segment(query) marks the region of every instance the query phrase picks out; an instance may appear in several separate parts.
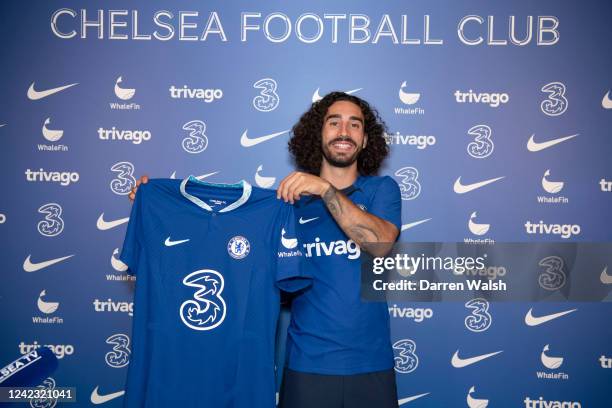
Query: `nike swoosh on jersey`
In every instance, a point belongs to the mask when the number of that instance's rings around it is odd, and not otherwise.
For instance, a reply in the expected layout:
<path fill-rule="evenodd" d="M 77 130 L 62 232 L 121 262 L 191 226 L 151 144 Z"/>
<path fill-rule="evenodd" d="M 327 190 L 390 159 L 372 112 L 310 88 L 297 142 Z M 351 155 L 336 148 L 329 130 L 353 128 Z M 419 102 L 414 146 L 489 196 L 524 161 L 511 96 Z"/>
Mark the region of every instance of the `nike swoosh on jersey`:
<path fill-rule="evenodd" d="M 475 183 L 469 184 L 461 184 L 461 176 L 456 180 L 453 187 L 455 193 L 459 194 L 463 194 L 469 192 L 487 185 L 504 178 L 506 176 L 503 176 L 491 179 L 490 179 Z"/>
<path fill-rule="evenodd" d="M 459 350 L 457 350 L 452 357 L 451 362 L 452 366 L 456 368 L 462 368 L 478 362 L 503 352 L 504 351 L 499 351 L 481 355 L 469 358 L 464 359 L 460 358 L 458 354 Z"/>
<path fill-rule="evenodd" d="M 422 394 L 416 395 L 398 400 L 398 405 L 402 405 L 420 398 L 429 394 L 431 393 L 424 393 Z"/>
<path fill-rule="evenodd" d="M 27 257 L 23 264 L 23 268 L 25 272 L 35 272 L 39 270 L 43 269 L 52 265 L 63 261 L 74 256 L 74 254 L 62 257 L 53 259 L 47 261 L 35 263 L 31 262 L 31 254 Z"/>
<path fill-rule="evenodd" d="M 432 219 L 433 218 L 427 218 L 429 219 L 425 219 L 418 221 L 406 224 L 403 224 L 401 227 L 401 231 L 403 231 L 409 229 L 426 222 Z"/>
<path fill-rule="evenodd" d="M 124 218 L 115 220 L 113 221 L 106 221 L 103 219 L 104 215 L 102 212 L 97 221 L 97 228 L 100 230 L 106 230 L 111 229 L 129 221 L 129 217 Z"/>
<path fill-rule="evenodd" d="M 191 239 L 187 239 L 172 241 L 169 236 L 165 241 L 165 246 L 169 246 L 167 247 L 178 245 L 189 241 Z"/>
<path fill-rule="evenodd" d="M 73 86 L 78 85 L 78 83 L 75 83 L 63 86 L 42 91 L 36 91 L 34 88 L 34 81 L 30 86 L 27 92 L 27 95 L 30 100 L 38 100 L 59 92 L 60 92 Z"/>
<path fill-rule="evenodd" d="M 576 134 L 555 139 L 544 142 L 534 142 L 534 134 L 532 134 L 527 144 L 527 149 L 532 152 L 540 151 L 573 138 L 580 134 Z"/>
<path fill-rule="evenodd" d="M 313 221 L 319 218 L 320 217 L 316 217 L 308 219 L 303 219 L 301 216 L 299 219 L 299 224 L 305 224 L 309 222 Z"/>
<path fill-rule="evenodd" d="M 525 321 L 526 325 L 531 326 L 536 326 L 573 312 L 578 309 L 573 309 L 565 311 L 543 316 L 537 317 L 532 316 L 532 308 L 530 308 L 525 317 Z"/>
<path fill-rule="evenodd" d="M 271 139 L 289 132 L 289 130 L 287 130 L 267 135 L 254 138 L 249 138 L 247 133 L 248 129 L 242 134 L 240 142 L 243 147 L 251 147 Z"/>
<path fill-rule="evenodd" d="M 93 390 L 90 398 L 92 403 L 97 405 L 99 404 L 103 404 L 114 399 L 119 397 L 125 394 L 125 391 L 119 391 L 117 392 L 104 395 L 100 395 L 98 392 L 98 386 L 95 386 L 97 387 Z"/>

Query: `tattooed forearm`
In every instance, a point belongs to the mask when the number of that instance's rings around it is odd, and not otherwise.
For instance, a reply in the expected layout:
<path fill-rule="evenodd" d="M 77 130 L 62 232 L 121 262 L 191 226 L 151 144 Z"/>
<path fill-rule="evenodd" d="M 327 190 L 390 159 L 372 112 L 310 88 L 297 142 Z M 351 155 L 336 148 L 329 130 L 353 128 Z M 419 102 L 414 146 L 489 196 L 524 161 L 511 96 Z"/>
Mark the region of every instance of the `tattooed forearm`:
<path fill-rule="evenodd" d="M 337 190 L 331 185 L 325 192 L 322 197 L 323 201 L 325 202 L 327 207 L 331 213 L 334 217 L 342 215 L 342 206 L 340 202 L 338 197 Z"/>
<path fill-rule="evenodd" d="M 350 232 L 353 234 L 348 234 L 354 236 L 355 240 L 358 244 L 369 243 L 375 243 L 380 241 L 380 238 L 377 232 L 372 228 L 362 224 L 357 224 L 350 227 Z"/>

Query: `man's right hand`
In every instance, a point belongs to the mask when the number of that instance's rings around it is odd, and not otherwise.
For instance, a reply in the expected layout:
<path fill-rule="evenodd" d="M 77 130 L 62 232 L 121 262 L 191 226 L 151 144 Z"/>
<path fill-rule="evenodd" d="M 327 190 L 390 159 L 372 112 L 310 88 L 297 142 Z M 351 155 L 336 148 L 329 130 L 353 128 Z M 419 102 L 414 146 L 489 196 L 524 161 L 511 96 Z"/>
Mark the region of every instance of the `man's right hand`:
<path fill-rule="evenodd" d="M 128 196 L 131 202 L 132 200 L 132 203 L 135 199 L 138 188 L 140 185 L 142 183 L 147 184 L 149 180 L 147 175 L 144 175 L 139 178 L 136 183 L 136 186 L 133 188 Z"/>

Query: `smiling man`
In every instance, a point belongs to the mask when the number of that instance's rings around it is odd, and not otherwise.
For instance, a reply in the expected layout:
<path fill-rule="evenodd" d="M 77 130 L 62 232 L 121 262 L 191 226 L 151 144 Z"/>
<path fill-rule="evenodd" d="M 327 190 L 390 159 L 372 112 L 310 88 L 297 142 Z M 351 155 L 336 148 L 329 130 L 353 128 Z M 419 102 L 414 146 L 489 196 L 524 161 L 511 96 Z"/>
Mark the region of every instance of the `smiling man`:
<path fill-rule="evenodd" d="M 378 256 L 386 254 L 385 246 L 370 244 L 395 242 L 401 227 L 401 197 L 398 185 L 389 177 L 374 177 L 389 151 L 384 139 L 385 127 L 375 111 L 363 99 L 336 91 L 313 104 L 294 127 L 289 149 L 300 171 L 292 173 L 281 182 L 277 191 L 278 197 L 295 204 L 299 222 L 298 231 L 306 259 L 306 266 L 313 277 L 312 287 L 293 300 L 287 345 L 287 368 L 284 375 L 280 405 L 284 408 L 324 408 L 397 407 L 393 352 L 390 339 L 387 303 L 367 303 L 360 299 L 360 255 L 362 249 Z"/>

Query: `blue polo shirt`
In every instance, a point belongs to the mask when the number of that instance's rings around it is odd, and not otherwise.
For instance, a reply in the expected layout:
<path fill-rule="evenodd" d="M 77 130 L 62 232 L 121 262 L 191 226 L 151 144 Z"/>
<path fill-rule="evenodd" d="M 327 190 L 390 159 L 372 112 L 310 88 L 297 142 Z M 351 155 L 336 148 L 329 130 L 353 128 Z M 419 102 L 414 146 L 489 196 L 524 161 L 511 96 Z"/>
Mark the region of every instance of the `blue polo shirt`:
<path fill-rule="evenodd" d="M 295 298 L 292 304 L 291 322 L 288 329 L 287 350 L 288 367 L 293 370 L 303 372 L 334 375 L 348 375 L 385 370 L 394 367 L 394 358 L 390 340 L 389 314 L 386 302 L 365 302 L 360 299 L 361 250 L 340 228 L 320 198 L 303 198 L 295 205 L 298 218 L 298 235 L 304 257 L 306 271 L 313 279 L 311 288 Z M 351 201 L 369 213 L 388 221 L 401 230 L 401 194 L 397 183 L 390 177 L 360 176 L 352 186 L 343 191 Z"/>

